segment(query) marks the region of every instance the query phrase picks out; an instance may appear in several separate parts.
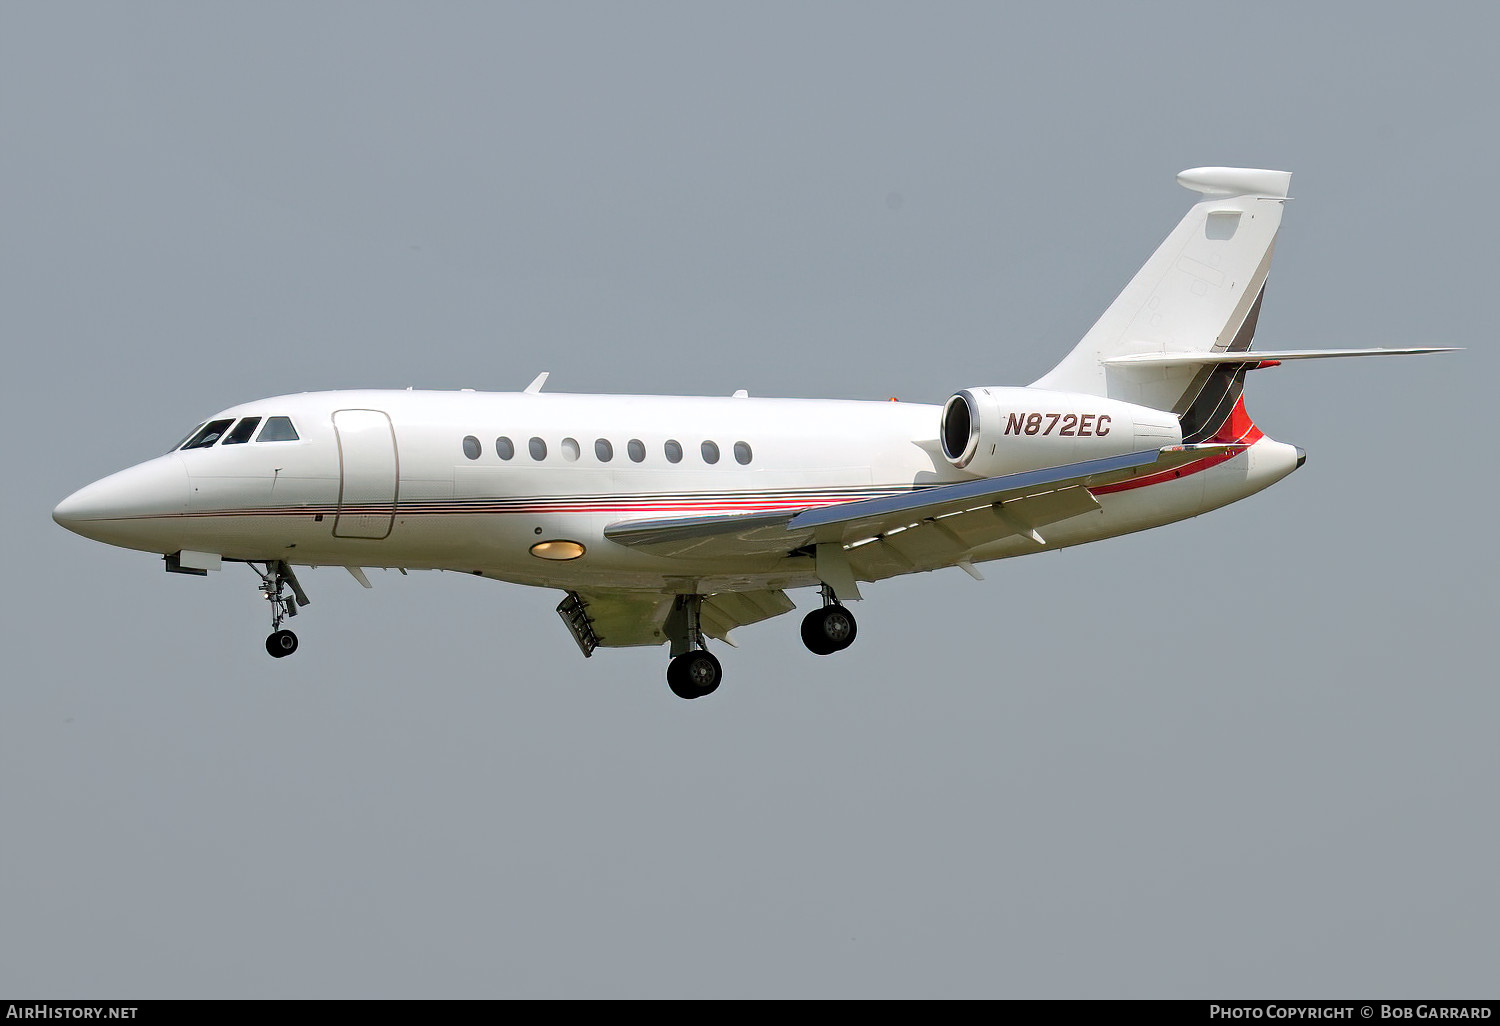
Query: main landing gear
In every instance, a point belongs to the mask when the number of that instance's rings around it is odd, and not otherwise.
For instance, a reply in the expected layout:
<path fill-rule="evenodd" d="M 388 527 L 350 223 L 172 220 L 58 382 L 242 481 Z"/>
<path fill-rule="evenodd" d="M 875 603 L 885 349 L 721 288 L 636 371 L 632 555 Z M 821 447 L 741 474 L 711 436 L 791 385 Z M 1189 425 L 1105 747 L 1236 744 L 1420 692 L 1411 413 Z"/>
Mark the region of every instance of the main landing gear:
<path fill-rule="evenodd" d="M 822 584 L 823 606 L 810 612 L 803 620 L 801 626 L 801 635 L 804 645 L 815 654 L 826 655 L 848 648 L 853 642 L 857 634 L 857 623 L 852 613 L 838 601 L 832 590 L 827 584 Z"/>
<path fill-rule="evenodd" d="M 260 591 L 272 606 L 272 632 L 266 639 L 266 650 L 272 657 L 281 658 L 296 652 L 299 640 L 292 631 L 281 627 L 284 620 L 296 615 L 300 607 L 309 604 L 309 600 L 301 588 L 289 564 L 283 561 L 266 561 L 264 572 L 255 562 L 249 564 L 261 579 Z M 284 594 L 288 587 L 292 595 Z"/>
<path fill-rule="evenodd" d="M 710 694 L 717 689 L 722 679 L 722 668 L 717 658 L 707 651 L 700 621 L 702 595 L 677 595 L 664 624 L 665 631 L 671 643 L 671 659 L 666 674 L 668 686 L 674 694 L 683 699 L 695 699 Z M 818 655 L 828 655 L 848 648 L 856 638 L 857 629 L 856 617 L 838 600 L 831 586 L 822 584 L 823 605 L 807 614 L 801 624 L 801 637 L 807 648 Z"/>
<path fill-rule="evenodd" d="M 669 688 L 678 698 L 695 699 L 709 694 L 717 689 L 722 679 L 721 663 L 707 650 L 699 619 L 703 597 L 698 595 L 678 595 L 665 623 L 665 628 L 670 640 L 672 657 L 666 675 Z"/>

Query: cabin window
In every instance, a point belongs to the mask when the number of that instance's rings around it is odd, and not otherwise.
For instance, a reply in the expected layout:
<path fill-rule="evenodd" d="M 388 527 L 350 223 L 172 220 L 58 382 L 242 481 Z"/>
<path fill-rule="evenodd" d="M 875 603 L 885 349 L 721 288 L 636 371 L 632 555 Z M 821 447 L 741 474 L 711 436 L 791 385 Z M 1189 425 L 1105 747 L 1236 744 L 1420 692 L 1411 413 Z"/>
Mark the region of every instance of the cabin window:
<path fill-rule="evenodd" d="M 539 462 L 544 460 L 547 455 L 547 446 L 545 441 L 539 437 L 532 437 L 529 441 L 528 446 L 529 452 L 532 459 Z"/>
<path fill-rule="evenodd" d="M 261 420 L 260 416 L 242 419 L 224 439 L 222 444 L 240 444 L 248 442 Z"/>
<path fill-rule="evenodd" d="M 257 442 L 295 441 L 300 439 L 290 419 L 283 416 L 269 418 L 257 438 Z"/>
<path fill-rule="evenodd" d="M 680 462 L 683 457 L 683 450 L 680 442 L 674 439 L 668 439 L 664 444 L 664 454 L 669 462 L 675 464 Z"/>
<path fill-rule="evenodd" d="M 596 440 L 594 447 L 597 459 L 601 462 L 606 463 L 611 461 L 613 457 L 613 448 L 611 443 L 607 440 L 602 438 Z"/>
<path fill-rule="evenodd" d="M 478 460 L 482 452 L 482 447 L 477 437 L 471 435 L 464 437 L 462 444 L 464 455 L 471 460 Z"/>
<path fill-rule="evenodd" d="M 627 451 L 629 458 L 632 462 L 639 463 L 644 462 L 646 455 L 645 447 L 642 441 L 638 439 L 630 439 L 627 445 Z"/>
<path fill-rule="evenodd" d="M 202 427 L 181 448 L 185 450 L 189 449 L 209 447 L 213 445 L 233 423 L 233 419 L 223 419 L 209 422 Z"/>
<path fill-rule="evenodd" d="M 565 459 L 571 462 L 575 461 L 579 458 L 581 451 L 580 446 L 577 440 L 569 437 L 563 439 L 560 448 Z"/>
<path fill-rule="evenodd" d="M 733 448 L 735 458 L 738 463 L 742 465 L 747 465 L 751 462 L 753 454 L 750 446 L 747 442 L 741 441 L 737 441 Z"/>
<path fill-rule="evenodd" d="M 715 442 L 706 440 L 701 443 L 701 452 L 704 462 L 710 464 L 716 464 L 720 458 L 720 452 L 719 448 Z"/>
<path fill-rule="evenodd" d="M 515 448 L 511 439 L 502 435 L 495 440 L 496 455 L 503 461 L 509 461 L 515 456 Z"/>

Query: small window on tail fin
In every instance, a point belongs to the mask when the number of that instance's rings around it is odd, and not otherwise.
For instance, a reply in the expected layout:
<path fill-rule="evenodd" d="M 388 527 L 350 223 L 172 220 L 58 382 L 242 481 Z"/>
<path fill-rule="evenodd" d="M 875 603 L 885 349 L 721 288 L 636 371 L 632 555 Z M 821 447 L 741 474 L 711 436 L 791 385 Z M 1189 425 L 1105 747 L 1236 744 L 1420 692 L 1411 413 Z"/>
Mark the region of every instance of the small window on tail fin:
<path fill-rule="evenodd" d="M 1205 234 L 1207 239 L 1222 241 L 1232 239 L 1240 222 L 1241 212 L 1236 210 L 1225 210 L 1223 211 L 1212 211 L 1207 214 L 1205 225 Z"/>

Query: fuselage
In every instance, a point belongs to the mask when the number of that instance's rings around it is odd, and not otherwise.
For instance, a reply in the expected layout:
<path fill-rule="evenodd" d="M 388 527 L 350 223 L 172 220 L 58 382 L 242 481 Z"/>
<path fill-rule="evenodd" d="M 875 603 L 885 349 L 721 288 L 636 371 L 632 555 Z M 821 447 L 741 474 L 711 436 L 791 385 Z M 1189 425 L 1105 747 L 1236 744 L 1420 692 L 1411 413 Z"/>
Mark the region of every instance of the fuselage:
<path fill-rule="evenodd" d="M 916 403 L 785 399 L 368 390 L 303 393 L 245 403 L 214 415 L 180 448 L 85 487 L 62 502 L 53 515 L 64 527 L 103 542 L 157 553 L 202 552 L 233 560 L 460 571 L 540 587 L 711 593 L 720 589 L 815 586 L 819 579 L 809 554 L 793 552 L 731 559 L 656 555 L 607 540 L 604 528 L 625 521 L 808 509 L 977 479 L 944 458 L 938 434 L 942 407 Z M 1161 478 L 1094 490 L 1101 509 L 1052 526 L 1043 545 L 1022 536 L 991 542 L 965 554 L 972 563 L 1087 542 L 1181 520 L 1245 497 L 1290 473 L 1298 464 L 1298 450 L 1255 433 L 1234 457 L 1205 461 Z"/>

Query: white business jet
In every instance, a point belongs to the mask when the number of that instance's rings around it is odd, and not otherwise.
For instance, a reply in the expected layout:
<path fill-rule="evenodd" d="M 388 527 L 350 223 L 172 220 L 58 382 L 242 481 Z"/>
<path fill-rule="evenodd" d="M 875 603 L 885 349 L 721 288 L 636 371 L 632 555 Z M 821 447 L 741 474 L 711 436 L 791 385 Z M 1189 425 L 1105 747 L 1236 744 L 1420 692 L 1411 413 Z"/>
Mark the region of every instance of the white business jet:
<path fill-rule="evenodd" d="M 269 654 L 286 657 L 299 643 L 283 623 L 309 601 L 292 567 L 342 566 L 368 588 L 364 568 L 442 569 L 565 592 L 557 610 L 586 658 L 598 647 L 671 645 L 667 682 L 680 698 L 700 698 L 719 686 L 722 666 L 706 646 L 738 627 L 792 611 L 788 589 L 819 587 L 822 601 L 801 621 L 803 643 L 821 656 L 852 644 L 857 622 L 845 603 L 861 598 L 861 583 L 954 566 L 977 578 L 983 562 L 1099 540 L 1190 518 L 1257 493 L 1303 465 L 1303 451 L 1265 436 L 1246 413 L 1241 394 L 1246 373 L 1292 359 L 1441 352 L 1434 348 L 1250 351 L 1291 174 L 1259 169 L 1197 168 L 1177 176 L 1199 199 L 1084 338 L 1054 369 L 1027 387 L 979 386 L 961 389 L 940 407 L 896 401 L 545 394 L 543 373 L 523 392 L 333 391 L 281 396 L 227 408 L 197 427 L 168 453 L 95 482 L 63 500 L 52 513 L 57 523 L 87 538 L 162 555 L 170 572 L 203 575 L 229 561 L 251 565 L 272 608 Z"/>

